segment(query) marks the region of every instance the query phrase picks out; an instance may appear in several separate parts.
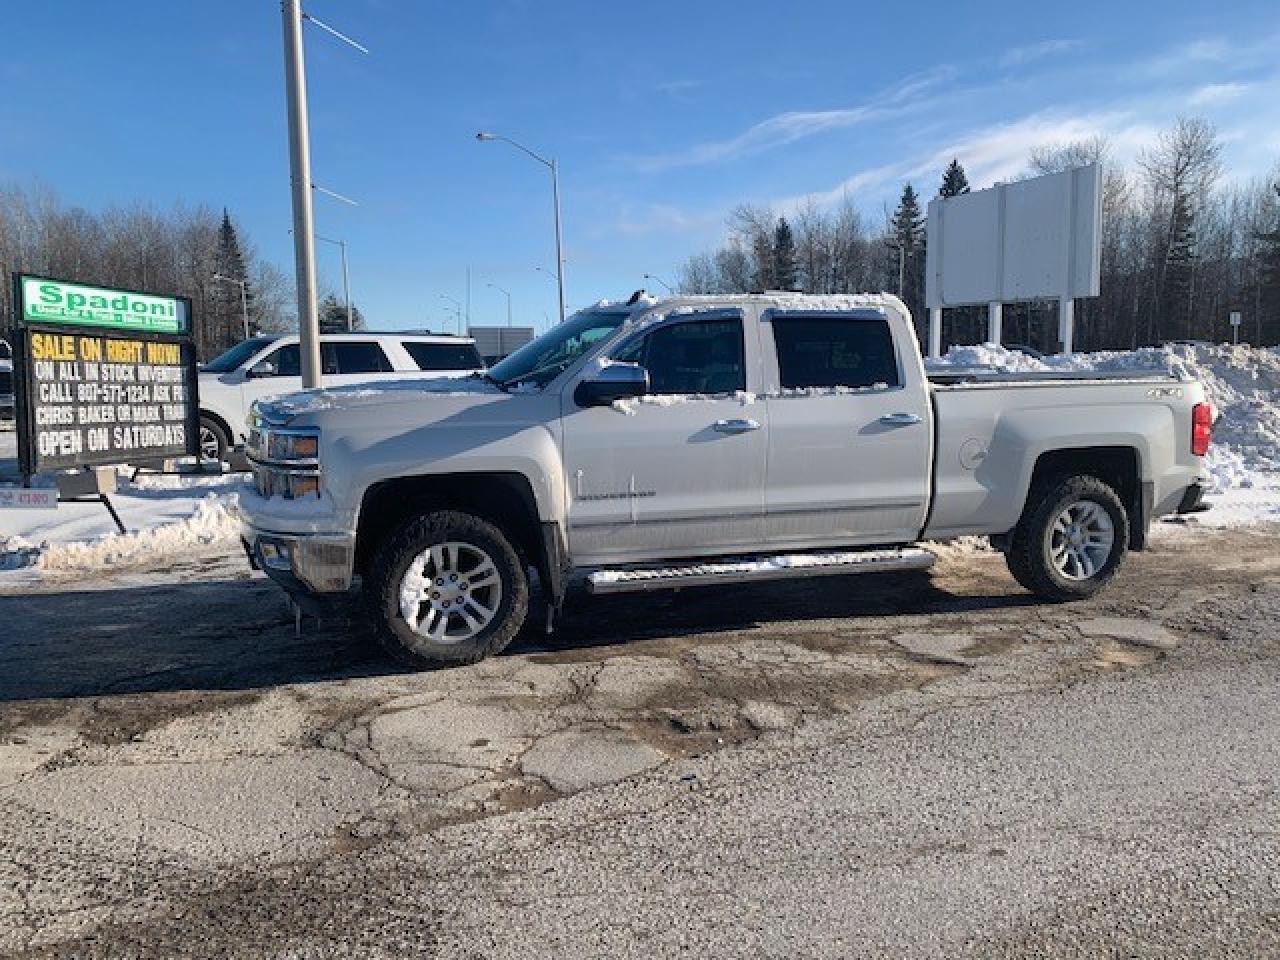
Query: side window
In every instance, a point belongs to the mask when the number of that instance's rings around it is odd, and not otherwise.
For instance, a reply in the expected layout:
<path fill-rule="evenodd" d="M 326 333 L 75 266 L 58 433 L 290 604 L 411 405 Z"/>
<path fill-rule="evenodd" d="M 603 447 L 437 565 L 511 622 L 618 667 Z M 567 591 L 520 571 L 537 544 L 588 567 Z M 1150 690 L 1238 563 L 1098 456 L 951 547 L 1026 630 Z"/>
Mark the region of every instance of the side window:
<path fill-rule="evenodd" d="M 441 370 L 449 371 L 478 369 L 484 366 L 475 346 L 471 344 L 455 344 L 414 341 L 402 341 L 402 345 L 409 354 L 419 369 L 424 371 Z"/>
<path fill-rule="evenodd" d="M 322 343 L 322 366 L 325 374 L 356 374 L 389 372 L 393 369 L 380 345 L 373 341 L 332 341 Z"/>
<path fill-rule="evenodd" d="M 738 318 L 717 318 L 690 322 L 679 322 L 661 326 L 625 348 L 612 359 L 642 364 L 649 372 L 652 394 L 720 394 L 746 389 L 746 371 L 742 320 Z"/>
<path fill-rule="evenodd" d="M 829 318 L 774 318 L 772 325 L 778 360 L 782 388 L 900 386 L 900 380 L 895 349 L 888 322 L 881 319 L 865 320 L 834 316 Z"/>
<path fill-rule="evenodd" d="M 270 354 L 264 359 L 274 364 L 276 368 L 275 376 L 300 376 L 300 353 L 298 344 L 284 346 Z"/>

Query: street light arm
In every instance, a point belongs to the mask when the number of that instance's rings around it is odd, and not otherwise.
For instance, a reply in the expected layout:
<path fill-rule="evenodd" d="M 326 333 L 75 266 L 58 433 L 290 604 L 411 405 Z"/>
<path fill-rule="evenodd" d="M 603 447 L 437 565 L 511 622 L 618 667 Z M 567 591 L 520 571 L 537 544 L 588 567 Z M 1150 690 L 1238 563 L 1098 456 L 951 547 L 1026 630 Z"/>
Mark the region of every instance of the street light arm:
<path fill-rule="evenodd" d="M 550 169 L 554 169 L 554 163 L 520 143 L 506 136 L 485 132 L 476 133 L 476 139 L 482 142 L 489 141 L 502 141 L 520 150 L 535 160 L 545 165 Z"/>

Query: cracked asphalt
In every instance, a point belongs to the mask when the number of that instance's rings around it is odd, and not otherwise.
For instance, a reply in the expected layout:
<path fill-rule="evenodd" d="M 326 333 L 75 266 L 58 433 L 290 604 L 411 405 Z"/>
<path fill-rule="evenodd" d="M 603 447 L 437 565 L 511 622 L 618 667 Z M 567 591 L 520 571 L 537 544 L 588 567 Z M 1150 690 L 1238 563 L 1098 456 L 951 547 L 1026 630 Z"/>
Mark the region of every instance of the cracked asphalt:
<path fill-rule="evenodd" d="M 1041 605 L 1014 585 L 997 555 L 946 550 L 931 575 L 881 575 L 573 601 L 556 636 L 529 631 L 509 653 L 474 667 L 427 674 L 403 673 L 340 624 L 294 624 L 276 590 L 229 552 L 87 580 L 52 580 L 0 598 L 0 954 L 15 957 L 885 957 L 1280 957 L 1280 530 L 1224 531 L 1171 531 L 1129 562 L 1111 589 L 1085 604 Z"/>

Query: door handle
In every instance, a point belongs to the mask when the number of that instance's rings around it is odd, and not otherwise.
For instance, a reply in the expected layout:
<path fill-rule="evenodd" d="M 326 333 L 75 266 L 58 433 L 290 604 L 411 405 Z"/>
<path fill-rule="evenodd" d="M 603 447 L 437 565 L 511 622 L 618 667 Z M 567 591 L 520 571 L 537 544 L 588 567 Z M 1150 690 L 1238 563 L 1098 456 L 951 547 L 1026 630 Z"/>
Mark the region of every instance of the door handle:
<path fill-rule="evenodd" d="M 735 434 L 749 432 L 759 429 L 762 424 L 752 419 L 736 418 L 717 420 L 713 425 L 713 429 L 720 433 Z"/>
<path fill-rule="evenodd" d="M 879 418 L 879 423 L 891 426 L 904 426 L 917 424 L 922 422 L 922 417 L 913 413 L 901 412 L 886 415 Z"/>

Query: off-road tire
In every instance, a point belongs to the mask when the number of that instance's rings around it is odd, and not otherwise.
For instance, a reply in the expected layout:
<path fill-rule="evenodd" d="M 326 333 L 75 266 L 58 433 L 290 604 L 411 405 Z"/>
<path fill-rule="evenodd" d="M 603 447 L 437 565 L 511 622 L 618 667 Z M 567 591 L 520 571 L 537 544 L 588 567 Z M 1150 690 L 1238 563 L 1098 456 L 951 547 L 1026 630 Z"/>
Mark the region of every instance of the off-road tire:
<path fill-rule="evenodd" d="M 1061 601 L 1083 599 L 1094 595 L 1113 578 L 1128 549 L 1129 529 L 1127 512 L 1121 499 L 1113 488 L 1098 478 L 1087 475 L 1053 477 L 1038 483 L 1030 493 L 1024 513 L 1012 534 L 1006 556 L 1008 569 L 1017 582 L 1033 593 L 1050 600 Z M 1091 501 L 1106 511 L 1112 522 L 1114 539 L 1111 552 L 1097 572 L 1087 579 L 1072 579 L 1064 576 L 1053 562 L 1050 553 L 1051 528 L 1058 516 L 1071 504 L 1083 500 Z"/>
<path fill-rule="evenodd" d="M 207 431 L 213 435 L 217 442 L 217 462 L 226 462 L 230 445 L 230 439 L 224 429 L 218 422 L 201 414 L 199 424 L 201 435 Z M 209 459 L 203 448 L 203 437 L 201 437 L 201 447 L 198 459 L 205 460 Z"/>
<path fill-rule="evenodd" d="M 374 555 L 364 586 L 364 599 L 376 640 L 394 659 L 417 670 L 473 664 L 504 649 L 519 632 L 528 614 L 529 585 L 525 561 L 501 530 L 487 521 L 464 512 L 444 510 L 422 514 L 405 523 L 385 539 Z M 435 643 L 413 631 L 400 611 L 400 586 L 405 573 L 416 557 L 432 546 L 449 542 L 472 544 L 490 556 L 503 585 L 498 611 L 493 620 L 471 638 L 451 644 Z"/>

